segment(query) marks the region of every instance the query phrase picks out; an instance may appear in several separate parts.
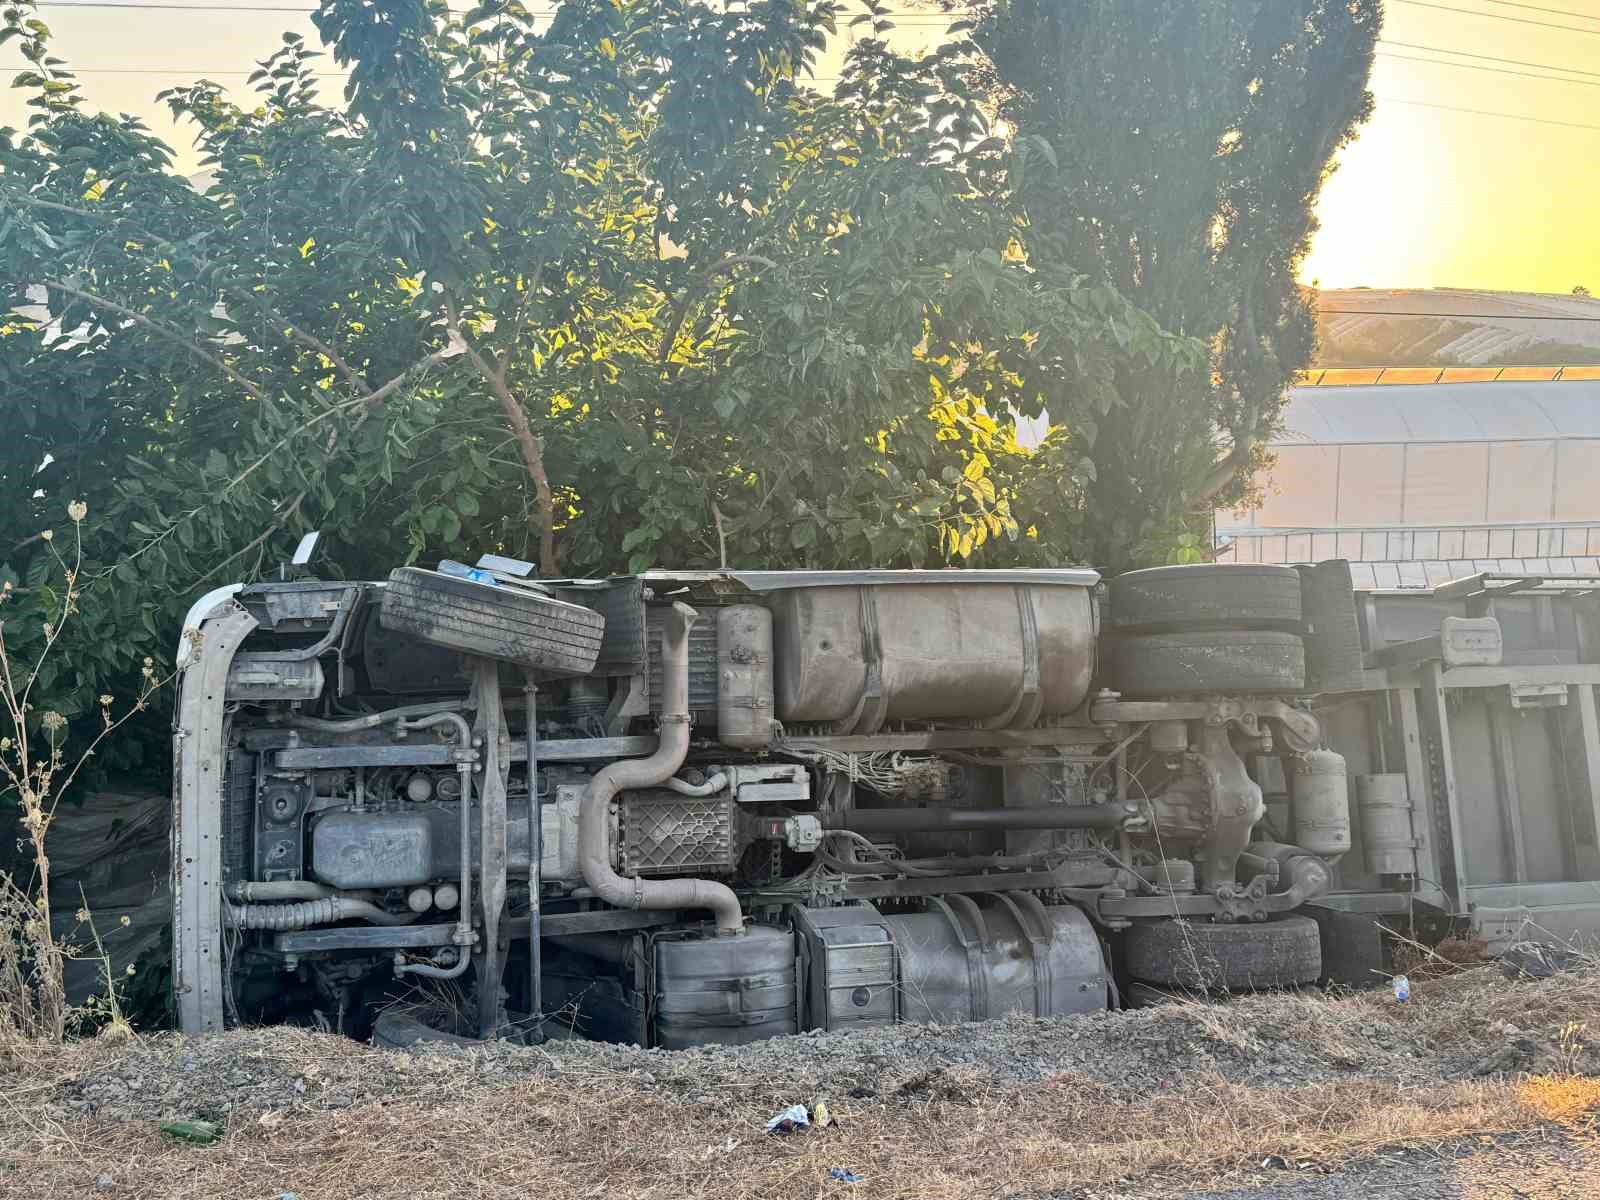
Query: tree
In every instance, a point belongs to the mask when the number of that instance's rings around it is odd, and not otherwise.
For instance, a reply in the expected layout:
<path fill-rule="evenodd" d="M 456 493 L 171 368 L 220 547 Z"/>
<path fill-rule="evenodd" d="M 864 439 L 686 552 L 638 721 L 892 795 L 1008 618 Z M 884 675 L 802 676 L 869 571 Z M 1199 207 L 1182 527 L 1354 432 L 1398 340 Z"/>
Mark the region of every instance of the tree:
<path fill-rule="evenodd" d="M 4 463 L 10 571 L 24 600 L 47 564 L 26 538 L 63 494 L 84 495 L 100 514 L 83 573 L 97 622 L 41 688 L 94 695 L 156 652 L 190 597 L 209 584 L 261 575 L 304 529 L 323 528 L 327 573 L 366 577 L 404 561 L 494 549 L 537 559 L 545 575 L 679 565 L 906 565 L 1074 561 L 1087 546 L 1094 426 L 1121 405 L 1119 378 L 1175 381 L 1204 361 L 1198 342 L 1166 332 L 1113 286 L 1039 250 L 1017 204 L 1019 182 L 1046 168 L 1053 152 L 1042 139 L 1000 140 L 966 81 L 975 51 L 962 39 L 917 62 L 892 52 L 875 2 L 834 97 L 801 85 L 840 12 L 834 3 L 751 2 L 738 12 L 679 0 L 567 0 L 543 29 L 522 4 L 495 0 L 458 17 L 437 0 L 325 0 L 314 18 L 325 44 L 350 75 L 342 104 L 323 101 L 311 73 L 318 53 L 292 34 L 260 64 L 257 108 L 238 108 L 204 80 L 164 95 L 195 126 L 211 181 L 203 193 L 171 170 L 172 153 L 134 120 L 83 112 L 75 82 L 28 3 L 9 8 L 0 43 L 15 41 L 32 68 L 18 77 L 36 111 L 26 132 L 0 133 L 0 277 L 45 293 L 47 312 L 11 316 L 0 340 L 0 381 L 12 416 L 50 395 Z M 1038 447 L 1019 443 L 1015 417 L 1049 411 L 1058 426 Z"/>
<path fill-rule="evenodd" d="M 1210 371 L 1196 371 L 1174 389 L 1170 377 L 1123 362 L 1116 379 L 1122 402 L 1098 423 L 1094 454 L 1097 472 L 1087 503 L 1096 516 L 1090 554 L 1107 566 L 1164 557 L 1187 520 L 1244 494 L 1279 418 L 1285 389 L 1311 357 L 1315 333 L 1313 309 L 1294 277 L 1316 227 L 1315 204 L 1336 152 L 1353 138 L 1373 107 L 1366 87 L 1381 19 L 1380 0 L 984 0 L 973 7 L 972 35 L 987 55 L 975 79 L 1019 137 L 1042 136 L 1054 147 L 1055 161 L 1016 187 L 1036 253 L 1092 272 L 1176 333 L 1200 339 L 1210 348 Z"/>

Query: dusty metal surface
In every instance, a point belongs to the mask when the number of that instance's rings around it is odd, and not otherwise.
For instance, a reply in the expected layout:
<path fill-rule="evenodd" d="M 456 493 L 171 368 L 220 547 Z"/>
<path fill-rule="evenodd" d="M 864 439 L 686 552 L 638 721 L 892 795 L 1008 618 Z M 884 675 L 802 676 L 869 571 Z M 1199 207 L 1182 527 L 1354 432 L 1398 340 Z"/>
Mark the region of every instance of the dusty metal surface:
<path fill-rule="evenodd" d="M 222 933 L 222 796 L 224 768 L 225 691 L 229 667 L 239 646 L 258 624 L 244 609 L 235 608 L 201 627 L 199 650 L 182 672 L 176 721 L 174 775 L 177 781 L 173 833 L 173 973 L 180 1028 L 188 1034 L 222 1030 L 225 1017 Z"/>

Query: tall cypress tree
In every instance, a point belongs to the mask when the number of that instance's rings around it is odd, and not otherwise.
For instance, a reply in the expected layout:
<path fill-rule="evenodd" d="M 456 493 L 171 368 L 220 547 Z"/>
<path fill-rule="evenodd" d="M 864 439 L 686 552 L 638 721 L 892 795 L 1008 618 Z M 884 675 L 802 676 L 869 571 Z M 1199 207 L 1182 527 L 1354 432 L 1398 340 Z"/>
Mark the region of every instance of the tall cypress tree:
<path fill-rule="evenodd" d="M 1098 561 L 1110 567 L 1166 559 L 1180 536 L 1215 505 L 1243 498 L 1280 415 L 1285 388 L 1314 352 L 1314 313 L 1294 277 L 1318 224 L 1313 211 L 1336 152 L 1353 139 L 1374 104 L 1366 88 L 1381 21 L 1380 0 L 983 0 L 975 6 L 973 36 L 988 58 L 978 69 L 1001 115 L 1019 138 L 1039 138 L 1050 150 L 1032 161 L 1053 162 L 1015 183 L 1032 229 L 1031 245 L 1081 270 L 1099 273 L 1170 331 L 1202 338 L 1212 347 L 1210 372 L 1196 372 L 1184 386 L 1127 368 L 1116 381 L 1121 403 L 1108 408 L 1095 433 L 1096 482 L 1089 500 Z"/>

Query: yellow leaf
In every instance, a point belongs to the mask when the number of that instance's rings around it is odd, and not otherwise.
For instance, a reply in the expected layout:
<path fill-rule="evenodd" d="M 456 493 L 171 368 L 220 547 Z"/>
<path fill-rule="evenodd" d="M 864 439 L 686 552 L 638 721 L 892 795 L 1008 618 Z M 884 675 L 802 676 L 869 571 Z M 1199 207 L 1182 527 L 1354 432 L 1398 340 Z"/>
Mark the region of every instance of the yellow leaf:
<path fill-rule="evenodd" d="M 991 463 L 985 454 L 978 451 L 968 462 L 963 473 L 966 478 L 973 481 L 980 480 Z"/>
<path fill-rule="evenodd" d="M 308 237 L 298 248 L 300 257 L 303 259 L 308 257 L 315 244 L 314 237 Z"/>
<path fill-rule="evenodd" d="M 971 529 L 962 534 L 958 546 L 958 552 L 963 559 L 970 557 L 974 547 L 974 535 Z"/>
<path fill-rule="evenodd" d="M 988 539 L 988 529 L 986 523 L 980 522 L 974 527 L 975 537 L 975 545 L 980 547 L 985 544 Z"/>
<path fill-rule="evenodd" d="M 997 498 L 996 491 L 993 483 L 988 477 L 981 477 L 977 482 L 984 500 L 991 504 L 995 503 Z"/>
<path fill-rule="evenodd" d="M 617 53 L 615 45 L 609 37 L 605 37 L 600 40 L 598 46 L 601 51 L 608 59 L 615 60 Z"/>

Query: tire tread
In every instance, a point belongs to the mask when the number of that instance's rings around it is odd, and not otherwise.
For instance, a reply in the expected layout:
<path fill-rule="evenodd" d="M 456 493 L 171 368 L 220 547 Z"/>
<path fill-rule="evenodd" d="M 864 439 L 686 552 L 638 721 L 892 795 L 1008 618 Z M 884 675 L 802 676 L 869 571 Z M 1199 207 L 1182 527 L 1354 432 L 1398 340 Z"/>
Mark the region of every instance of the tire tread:
<path fill-rule="evenodd" d="M 1292 986 L 1315 982 L 1321 975 L 1320 929 L 1313 918 L 1291 914 L 1258 924 L 1231 925 L 1169 920 L 1136 924 L 1127 934 L 1123 952 L 1130 977 L 1149 984 L 1203 991 L 1233 991 Z"/>
<path fill-rule="evenodd" d="M 547 674 L 582 675 L 594 669 L 604 632 L 604 617 L 592 609 L 528 591 L 492 587 L 417 568 L 400 568 L 392 572 L 383 597 L 381 615 L 382 626 L 429 643 L 480 656 L 506 660 Z"/>
<path fill-rule="evenodd" d="M 1151 568 L 1127 572 L 1110 580 L 1108 627 L 1125 632 L 1157 632 L 1180 629 L 1277 629 L 1299 633 L 1303 619 L 1300 573 L 1294 567 L 1271 564 L 1200 564 Z"/>

